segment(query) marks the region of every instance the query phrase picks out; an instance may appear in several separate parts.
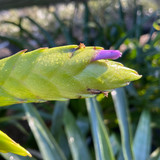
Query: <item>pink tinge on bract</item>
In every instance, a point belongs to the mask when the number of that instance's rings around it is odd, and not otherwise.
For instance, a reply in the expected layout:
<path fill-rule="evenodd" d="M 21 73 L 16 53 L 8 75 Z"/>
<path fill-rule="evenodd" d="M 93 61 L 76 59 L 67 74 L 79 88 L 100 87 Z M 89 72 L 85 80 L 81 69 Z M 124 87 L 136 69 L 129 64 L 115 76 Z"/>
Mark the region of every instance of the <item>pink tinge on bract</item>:
<path fill-rule="evenodd" d="M 113 60 L 117 59 L 122 56 L 122 53 L 118 50 L 101 50 L 97 51 L 97 52 L 92 60 L 93 61 L 94 61 L 102 59 L 113 59 Z"/>

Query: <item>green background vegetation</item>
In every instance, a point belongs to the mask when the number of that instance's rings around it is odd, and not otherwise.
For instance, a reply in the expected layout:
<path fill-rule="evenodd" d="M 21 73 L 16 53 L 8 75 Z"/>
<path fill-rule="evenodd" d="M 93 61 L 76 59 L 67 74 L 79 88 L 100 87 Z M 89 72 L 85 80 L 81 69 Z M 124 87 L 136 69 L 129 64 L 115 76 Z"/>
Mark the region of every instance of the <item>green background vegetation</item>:
<path fill-rule="evenodd" d="M 101 46 L 107 49 L 118 49 L 123 52 L 123 56 L 118 60 L 126 66 L 137 70 L 139 74 L 144 75 L 141 79 L 124 88 L 114 90 L 107 98 L 102 95 L 98 95 L 96 99 L 82 99 L 72 100 L 65 102 L 49 102 L 37 104 L 28 104 L 9 106 L 0 108 L 0 129 L 6 133 L 12 138 L 30 151 L 34 158 L 22 157 L 11 154 L 2 154 L 4 159 L 8 159 L 12 156 L 17 160 L 37 159 L 52 160 L 84 160 L 110 160 L 114 159 L 121 160 L 148 160 L 160 160 L 160 144 L 160 45 L 159 22 L 160 11 L 158 9 L 158 1 L 148 2 L 150 1 L 118 1 L 91 1 L 84 3 L 78 3 L 74 2 L 67 4 L 58 4 L 43 8 L 36 7 L 20 9 L 16 9 L 8 11 L 1 11 L 0 39 L 2 44 L 8 46 L 5 48 L 0 47 L 0 57 L 14 53 L 22 49 L 32 50 L 41 47 L 51 47 L 69 44 L 78 44 L 82 42 L 86 45 Z"/>

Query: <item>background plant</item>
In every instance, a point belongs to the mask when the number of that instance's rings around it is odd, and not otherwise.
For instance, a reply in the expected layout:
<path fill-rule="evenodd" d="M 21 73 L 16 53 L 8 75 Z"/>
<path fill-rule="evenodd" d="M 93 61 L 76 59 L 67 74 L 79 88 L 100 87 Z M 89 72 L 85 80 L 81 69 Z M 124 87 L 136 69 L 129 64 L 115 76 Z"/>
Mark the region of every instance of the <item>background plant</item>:
<path fill-rule="evenodd" d="M 129 67 L 134 68 L 143 75 L 142 79 L 131 84 L 123 89 L 119 89 L 112 92 L 107 99 L 100 95 L 96 98 L 101 107 L 97 107 L 97 103 L 94 99 L 80 100 L 72 100 L 69 102 L 49 102 L 41 104 L 36 104 L 35 107 L 17 105 L 1 108 L 1 116 L 0 120 L 1 124 L 1 129 L 7 132 L 19 129 L 19 132 L 28 138 L 19 140 L 16 132 L 15 139 L 29 149 L 35 159 L 44 159 L 48 160 L 54 157 L 58 159 L 81 159 L 82 155 L 89 159 L 142 159 L 159 159 L 159 114 L 160 80 L 159 37 L 159 31 L 152 27 L 152 21 L 157 20 L 160 12 L 156 11 L 151 14 L 146 15 L 144 6 L 131 2 L 132 12 L 127 12 L 126 6 L 119 1 L 118 5 L 118 9 L 112 8 L 114 4 L 109 3 L 115 20 L 108 14 L 110 10 L 106 10 L 106 14 L 102 14 L 102 10 L 98 11 L 103 15 L 100 19 L 98 14 L 93 13 L 93 2 L 86 3 L 82 4 L 84 8 L 83 13 L 82 23 L 76 24 L 72 15 L 67 19 L 63 19 L 57 11 L 48 10 L 48 13 L 52 14 L 58 27 L 50 30 L 49 32 L 34 19 L 27 16 L 20 17 L 18 21 L 2 21 L 1 25 L 9 24 L 18 28 L 20 30 L 14 36 L 8 35 L 4 35 L 0 37 L 2 41 L 6 40 L 15 45 L 20 49 L 28 48 L 32 49 L 44 46 L 52 47 L 60 44 L 56 40 L 62 35 L 61 44 L 78 44 L 81 40 L 87 45 L 98 45 L 107 49 L 111 48 L 123 50 L 123 57 L 119 60 Z M 128 13 L 132 14 L 133 25 L 129 25 L 126 20 Z M 30 119 L 33 119 L 31 129 L 32 132 L 29 131 L 26 119 L 31 124 Z M 17 159 L 23 159 L 11 154 L 3 155 L 8 160 L 9 156 L 13 156 Z M 38 36 L 33 34 L 32 27 L 36 29 Z M 26 20 L 30 27 L 26 28 L 23 25 Z M 37 143 L 32 135 L 39 136 Z M 151 21 L 151 25 L 146 30 L 146 26 Z M 76 6 L 74 11 L 78 12 L 78 7 Z"/>

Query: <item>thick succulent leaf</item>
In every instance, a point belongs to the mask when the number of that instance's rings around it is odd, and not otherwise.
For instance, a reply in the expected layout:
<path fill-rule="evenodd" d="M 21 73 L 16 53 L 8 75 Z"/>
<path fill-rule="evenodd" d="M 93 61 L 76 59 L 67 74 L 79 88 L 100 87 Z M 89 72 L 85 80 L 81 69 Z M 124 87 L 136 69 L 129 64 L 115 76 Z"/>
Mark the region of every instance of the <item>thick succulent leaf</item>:
<path fill-rule="evenodd" d="M 31 154 L 26 150 L 14 141 L 8 136 L 4 133 L 1 131 L 0 132 L 0 152 L 3 153 L 8 153 L 8 152 L 16 154 L 23 156 L 30 156 L 31 158 Z"/>
<path fill-rule="evenodd" d="M 87 108 L 90 120 L 92 131 L 93 138 L 95 151 L 96 156 L 96 160 L 114 160 L 113 152 L 111 146 L 109 138 L 109 136 L 106 129 L 100 114 L 98 108 L 99 107 L 98 102 L 96 102 L 95 98 L 87 98 L 86 100 Z"/>
<path fill-rule="evenodd" d="M 120 145 L 117 138 L 115 134 L 112 134 L 110 137 L 110 141 L 114 155 L 115 156 L 116 156 L 118 152 L 119 152 L 121 148 L 120 149 Z"/>
<path fill-rule="evenodd" d="M 52 116 L 52 120 L 51 131 L 54 136 L 55 137 L 59 136 L 59 135 L 61 131 L 62 126 L 63 128 L 63 119 L 64 113 L 69 103 L 69 101 L 56 101 L 54 106 L 54 110 Z"/>
<path fill-rule="evenodd" d="M 82 98 L 95 96 L 94 94 L 120 87 L 128 85 L 130 81 L 136 80 L 140 78 L 141 76 L 137 74 L 137 72 L 131 69 L 125 67 L 120 63 L 108 60 L 103 60 L 108 58 L 115 59 L 121 55 L 119 51 L 108 50 L 104 50 L 100 47 L 86 47 L 82 45 L 79 46 L 75 45 L 69 45 L 67 46 L 51 48 L 52 49 L 45 48 L 41 48 L 30 52 L 25 53 L 24 54 L 25 50 L 18 53 L 10 57 L 5 58 L 0 61 L 0 106 L 10 105 L 18 103 L 41 102 L 49 100 L 61 100 Z"/>
<path fill-rule="evenodd" d="M 144 110 L 141 115 L 138 125 L 135 135 L 134 140 L 133 149 L 135 157 L 135 160 L 145 160 L 149 158 L 150 151 L 151 147 L 151 132 L 150 121 L 151 123 L 150 115 L 149 111 L 145 110 Z"/>
<path fill-rule="evenodd" d="M 87 160 L 91 160 L 91 159 L 87 145 L 85 140 L 81 133 L 81 132 L 76 124 L 76 122 L 71 112 L 67 109 L 66 110 L 64 116 L 64 125 L 67 136 L 67 137 L 71 151 L 73 159 L 76 160 L 80 160 L 84 159 Z"/>
<path fill-rule="evenodd" d="M 125 160 L 134 160 L 133 152 L 132 147 L 132 138 L 131 134 L 130 125 L 129 118 L 130 120 L 128 109 L 127 99 L 125 93 L 124 89 L 122 88 L 118 88 L 111 92 L 115 108 L 118 119 L 120 130 L 121 131 L 122 147 L 123 153 Z"/>
<path fill-rule="evenodd" d="M 43 159 L 46 160 L 66 160 L 66 159 L 63 153 L 57 144 L 55 140 L 51 134 L 51 133 L 46 126 L 38 113 L 38 112 L 35 107 L 30 104 L 23 104 L 24 106 L 27 117 L 27 119 L 29 123 L 29 125 L 35 137 L 37 143 L 42 154 Z"/>
<path fill-rule="evenodd" d="M 69 159 L 71 155 L 71 153 L 69 147 L 68 142 L 65 131 L 64 132 L 64 128 L 63 119 L 65 110 L 66 110 L 69 103 L 69 101 L 56 101 L 54 106 L 54 110 L 52 115 L 52 119 L 51 130 L 52 134 L 57 141 L 57 142 L 59 145 L 61 149 L 65 155 L 66 159 Z"/>
<path fill-rule="evenodd" d="M 124 157 L 122 149 L 122 147 L 120 151 L 118 154 L 117 160 L 125 160 Z"/>

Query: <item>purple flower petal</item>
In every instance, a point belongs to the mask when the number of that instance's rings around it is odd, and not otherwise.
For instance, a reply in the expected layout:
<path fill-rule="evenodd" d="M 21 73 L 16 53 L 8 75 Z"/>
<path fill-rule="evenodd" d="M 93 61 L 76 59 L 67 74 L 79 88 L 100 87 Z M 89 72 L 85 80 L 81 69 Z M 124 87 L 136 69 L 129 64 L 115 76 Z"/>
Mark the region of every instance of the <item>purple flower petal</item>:
<path fill-rule="evenodd" d="M 114 60 L 120 57 L 121 57 L 122 53 L 118 50 L 99 50 L 96 54 L 92 60 L 93 61 L 99 60 L 102 59 L 113 59 Z"/>

